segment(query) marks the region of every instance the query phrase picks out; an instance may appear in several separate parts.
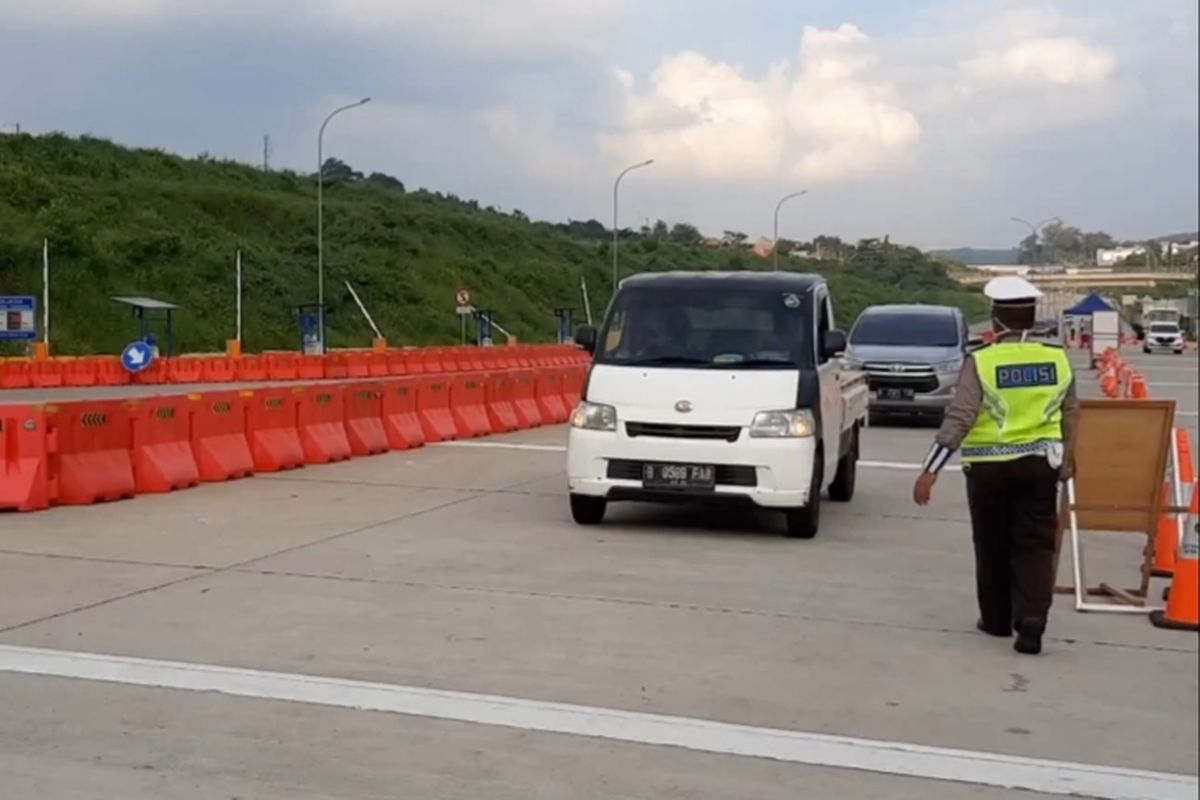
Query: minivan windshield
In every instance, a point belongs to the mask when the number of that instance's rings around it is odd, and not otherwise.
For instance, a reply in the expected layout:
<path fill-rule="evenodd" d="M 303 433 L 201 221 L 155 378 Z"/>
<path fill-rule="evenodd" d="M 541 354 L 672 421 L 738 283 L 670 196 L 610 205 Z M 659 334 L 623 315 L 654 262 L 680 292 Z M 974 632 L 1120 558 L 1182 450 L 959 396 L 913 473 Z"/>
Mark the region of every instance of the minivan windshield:
<path fill-rule="evenodd" d="M 960 345 L 958 324 L 954 315 L 942 312 L 923 313 L 882 311 L 865 313 L 859 319 L 852 332 L 849 340 L 852 345 L 885 345 L 915 347 L 955 347 Z"/>
<path fill-rule="evenodd" d="M 770 288 L 730 290 L 715 283 L 712 288 L 677 288 L 669 285 L 623 289 L 613 305 L 600 336 L 596 363 L 637 366 L 719 369 L 794 369 L 812 359 L 806 355 L 811 323 L 808 300 L 801 295 Z"/>

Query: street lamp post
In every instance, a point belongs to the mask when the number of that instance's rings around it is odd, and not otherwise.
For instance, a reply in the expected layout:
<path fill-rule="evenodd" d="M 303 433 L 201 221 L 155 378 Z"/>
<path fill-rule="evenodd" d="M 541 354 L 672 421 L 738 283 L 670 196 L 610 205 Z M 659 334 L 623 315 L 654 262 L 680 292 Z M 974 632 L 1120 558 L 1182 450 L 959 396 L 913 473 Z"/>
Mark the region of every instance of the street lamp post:
<path fill-rule="evenodd" d="M 648 159 L 642 162 L 628 166 L 617 175 L 613 187 L 613 250 L 612 283 L 614 295 L 617 289 L 618 277 L 618 242 L 619 236 L 618 217 L 619 187 L 621 180 L 627 173 L 636 169 L 648 166 L 653 163 L 653 159 Z"/>
<path fill-rule="evenodd" d="M 317 237 L 318 257 L 318 327 L 322 353 L 326 352 L 325 298 L 324 285 L 323 228 L 323 137 L 326 127 L 333 118 L 340 113 L 366 104 L 371 100 L 367 97 L 357 102 L 340 107 L 331 112 L 325 119 L 320 128 L 317 143 L 318 177 L 318 204 L 317 215 L 318 233 Z"/>
<path fill-rule="evenodd" d="M 774 211 L 773 245 L 772 249 L 773 257 L 773 268 L 778 271 L 778 254 L 779 232 L 779 216 L 781 208 L 787 200 L 807 194 L 807 188 L 787 195 L 781 198 L 776 205 Z"/>
<path fill-rule="evenodd" d="M 1016 217 L 1011 217 L 1010 220 L 1024 225 L 1030 230 L 1034 240 L 1032 257 L 1036 263 L 1038 249 L 1038 242 L 1041 229 L 1052 222 L 1058 222 L 1061 226 L 1061 219 L 1057 217 L 1052 217 L 1041 221 L 1035 225 L 1024 219 Z M 1037 263 L 1030 265 L 1034 267 Z"/>

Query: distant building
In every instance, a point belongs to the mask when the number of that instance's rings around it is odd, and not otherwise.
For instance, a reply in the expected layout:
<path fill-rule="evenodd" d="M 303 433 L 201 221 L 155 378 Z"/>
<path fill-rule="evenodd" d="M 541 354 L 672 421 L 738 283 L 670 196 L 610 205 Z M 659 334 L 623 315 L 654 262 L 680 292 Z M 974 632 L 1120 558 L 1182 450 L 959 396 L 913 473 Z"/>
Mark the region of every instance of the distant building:
<path fill-rule="evenodd" d="M 774 251 L 774 242 L 770 239 L 761 236 L 756 243 L 751 248 L 755 255 L 763 258 L 771 256 Z"/>
<path fill-rule="evenodd" d="M 1146 252 L 1144 245 L 1135 245 L 1131 246 L 1123 246 L 1112 248 L 1101 248 L 1096 250 L 1096 264 L 1099 266 L 1114 266 L 1121 263 L 1127 258 L 1134 255 L 1141 255 Z"/>

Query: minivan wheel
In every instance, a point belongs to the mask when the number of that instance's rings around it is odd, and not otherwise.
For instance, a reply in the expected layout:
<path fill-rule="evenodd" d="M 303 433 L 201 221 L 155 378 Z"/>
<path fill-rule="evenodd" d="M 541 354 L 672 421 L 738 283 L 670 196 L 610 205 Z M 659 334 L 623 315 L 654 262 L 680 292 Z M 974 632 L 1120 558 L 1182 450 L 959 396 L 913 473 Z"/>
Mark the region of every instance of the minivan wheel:
<path fill-rule="evenodd" d="M 855 491 L 857 464 L 859 453 L 859 443 L 860 429 L 856 426 L 854 430 L 847 450 L 839 460 L 837 472 L 829 488 L 829 499 L 836 502 L 849 502 L 853 497 Z"/>
<path fill-rule="evenodd" d="M 607 502 L 605 498 L 574 494 L 570 494 L 570 507 L 573 519 L 577 524 L 587 526 L 597 525 L 602 522 L 606 512 Z"/>

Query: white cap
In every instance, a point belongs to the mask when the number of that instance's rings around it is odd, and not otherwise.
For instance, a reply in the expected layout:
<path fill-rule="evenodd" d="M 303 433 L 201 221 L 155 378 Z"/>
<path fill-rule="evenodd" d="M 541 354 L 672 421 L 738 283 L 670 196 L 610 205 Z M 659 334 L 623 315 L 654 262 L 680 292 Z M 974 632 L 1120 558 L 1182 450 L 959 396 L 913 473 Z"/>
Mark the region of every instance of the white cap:
<path fill-rule="evenodd" d="M 995 278 L 988 282 L 984 289 L 984 294 L 994 301 L 1008 301 L 1031 300 L 1041 297 L 1043 293 L 1033 284 L 1024 278 L 1010 275 Z"/>

